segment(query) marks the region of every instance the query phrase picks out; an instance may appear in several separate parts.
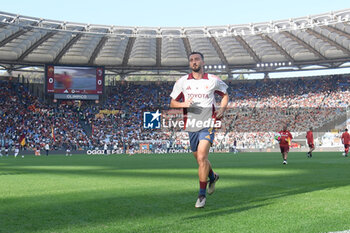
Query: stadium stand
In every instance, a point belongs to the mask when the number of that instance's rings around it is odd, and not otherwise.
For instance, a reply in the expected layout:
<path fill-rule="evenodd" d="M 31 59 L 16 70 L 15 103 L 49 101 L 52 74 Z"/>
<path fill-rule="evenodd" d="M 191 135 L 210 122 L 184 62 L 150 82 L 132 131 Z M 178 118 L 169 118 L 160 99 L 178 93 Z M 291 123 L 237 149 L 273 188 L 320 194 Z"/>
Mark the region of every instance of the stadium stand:
<path fill-rule="evenodd" d="M 227 150 L 234 140 L 238 141 L 238 148 L 249 148 L 260 149 L 274 147 L 276 143 L 272 138 L 274 132 L 280 129 L 282 123 L 288 123 L 297 141 L 303 139 L 303 133 L 311 126 L 320 132 L 331 132 L 324 134 L 316 135 L 318 144 L 327 145 L 338 145 L 336 131 L 343 127 L 349 104 L 349 76 L 345 75 L 305 78 L 250 80 L 233 80 L 234 75 L 246 73 L 261 73 L 268 77 L 269 73 L 283 71 L 299 71 L 349 67 L 350 49 L 350 8 L 327 13 L 283 20 L 238 25 L 191 27 L 123 27 L 108 25 L 98 25 L 45 19 L 4 12 L 0 12 L 0 67 L 12 77 L 15 72 L 27 71 L 28 67 L 32 68 L 33 73 L 26 73 L 34 77 L 1 82 L 0 131 L 1 147 L 6 144 L 13 145 L 25 136 L 25 149 L 31 149 L 48 141 L 57 149 L 70 148 L 77 150 L 101 148 L 109 141 L 109 146 L 125 152 L 130 148 L 134 150 L 144 149 L 148 151 L 173 148 L 186 149 L 188 145 L 187 135 L 179 127 L 156 130 L 142 129 L 142 111 L 153 111 L 160 109 L 164 119 L 182 119 L 181 113 L 168 108 L 172 82 L 139 83 L 126 81 L 129 75 L 149 73 L 165 79 L 161 74 L 178 76 L 188 72 L 188 56 L 191 51 L 202 51 L 205 57 L 207 71 L 228 78 L 230 102 L 222 127 L 218 129 L 214 149 L 219 150 Z M 44 87 L 46 81 L 43 75 L 45 64 L 58 65 L 87 66 L 92 67 L 103 66 L 106 81 L 110 77 L 118 77 L 123 81 L 105 82 L 105 91 L 98 101 L 53 101 L 53 95 L 46 95 Z M 293 146 L 302 146 L 301 142 Z M 30 80 L 30 84 L 23 80 Z"/>
<path fill-rule="evenodd" d="M 171 83 L 159 82 L 144 84 L 129 82 L 120 82 L 117 86 L 111 87 L 110 93 L 105 102 L 97 105 L 93 102 L 86 101 L 76 105 L 70 101 L 61 101 L 55 104 L 46 104 L 38 98 L 32 95 L 24 85 L 18 82 L 2 81 L 0 87 L 3 94 L 0 98 L 1 102 L 0 112 L 1 116 L 0 127 L 0 137 L 2 147 L 7 143 L 12 147 L 23 134 L 26 140 L 25 149 L 31 149 L 50 140 L 55 149 L 63 149 L 69 147 L 74 150 L 101 149 L 106 142 L 112 147 L 125 152 L 129 149 L 137 151 L 141 150 L 140 145 L 148 143 L 147 151 L 164 150 L 171 148 L 188 149 L 188 137 L 179 127 L 160 130 L 143 129 L 143 111 L 154 111 L 160 109 L 165 119 L 175 115 L 179 120 L 183 117 L 181 112 L 171 113 L 168 107 L 170 99 Z M 346 75 L 291 79 L 260 80 L 228 81 L 229 93 L 231 97 L 228 110 L 221 129 L 217 130 L 215 149 L 227 151 L 235 139 L 238 141 L 238 148 L 242 149 L 246 148 L 263 149 L 273 147 L 276 143 L 273 139 L 273 134 L 280 129 L 281 123 L 285 122 L 289 123 L 289 127 L 295 136 L 302 135 L 311 126 L 316 130 L 339 119 L 345 122 L 346 109 L 349 105 L 350 97 L 350 77 Z M 326 144 L 332 140 L 329 133 L 322 136 Z M 335 127 L 326 129 L 329 131 Z"/>

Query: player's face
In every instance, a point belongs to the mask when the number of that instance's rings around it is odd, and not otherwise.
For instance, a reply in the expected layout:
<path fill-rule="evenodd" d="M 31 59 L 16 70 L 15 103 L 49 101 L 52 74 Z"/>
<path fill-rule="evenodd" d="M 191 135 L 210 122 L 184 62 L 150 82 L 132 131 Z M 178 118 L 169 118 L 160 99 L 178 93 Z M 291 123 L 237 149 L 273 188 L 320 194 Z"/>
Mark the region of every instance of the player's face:
<path fill-rule="evenodd" d="M 201 54 L 192 54 L 189 58 L 189 65 L 193 72 L 198 72 L 203 69 L 204 62 L 201 56 L 199 55 Z"/>

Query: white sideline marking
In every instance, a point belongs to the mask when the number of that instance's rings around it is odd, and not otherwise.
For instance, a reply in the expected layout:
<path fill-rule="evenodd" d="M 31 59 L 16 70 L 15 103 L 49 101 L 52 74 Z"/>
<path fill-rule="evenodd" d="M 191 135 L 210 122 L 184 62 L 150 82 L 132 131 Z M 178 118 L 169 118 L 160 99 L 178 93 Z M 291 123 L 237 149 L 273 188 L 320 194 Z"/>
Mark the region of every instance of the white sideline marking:
<path fill-rule="evenodd" d="M 330 232 L 327 233 L 350 233 L 350 230 L 346 230 L 344 231 Z"/>

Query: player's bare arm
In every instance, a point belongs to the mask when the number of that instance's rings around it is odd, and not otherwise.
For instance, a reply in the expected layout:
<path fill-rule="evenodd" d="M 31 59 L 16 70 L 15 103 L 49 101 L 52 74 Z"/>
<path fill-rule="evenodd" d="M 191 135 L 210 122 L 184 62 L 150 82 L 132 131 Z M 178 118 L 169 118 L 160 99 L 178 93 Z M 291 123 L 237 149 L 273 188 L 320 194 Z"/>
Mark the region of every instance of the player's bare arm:
<path fill-rule="evenodd" d="M 220 104 L 220 108 L 214 113 L 216 113 L 216 117 L 217 119 L 221 119 L 224 115 L 224 113 L 227 107 L 229 101 L 229 97 L 227 93 L 222 97 L 222 99 Z"/>
<path fill-rule="evenodd" d="M 180 102 L 173 99 L 171 99 L 170 106 L 172 108 L 187 108 L 192 107 L 190 106 L 194 103 L 193 98 L 189 98 L 189 99 L 183 102 Z"/>

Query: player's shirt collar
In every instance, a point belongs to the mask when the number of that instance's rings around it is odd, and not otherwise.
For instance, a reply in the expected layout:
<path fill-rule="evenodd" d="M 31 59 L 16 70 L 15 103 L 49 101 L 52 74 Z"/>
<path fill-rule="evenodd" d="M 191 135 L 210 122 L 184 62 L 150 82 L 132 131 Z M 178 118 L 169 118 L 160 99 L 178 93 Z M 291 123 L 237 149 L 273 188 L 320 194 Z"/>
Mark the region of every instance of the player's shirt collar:
<path fill-rule="evenodd" d="M 194 79 L 193 75 L 191 72 L 188 76 L 187 80 Z M 208 73 L 204 73 L 202 79 L 207 79 L 208 81 Z"/>

